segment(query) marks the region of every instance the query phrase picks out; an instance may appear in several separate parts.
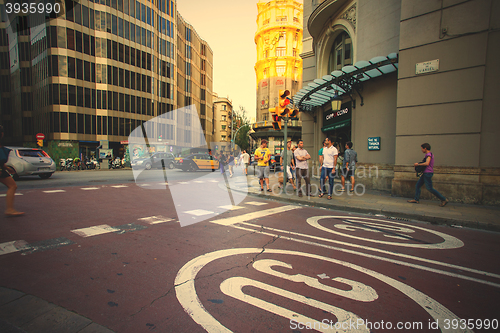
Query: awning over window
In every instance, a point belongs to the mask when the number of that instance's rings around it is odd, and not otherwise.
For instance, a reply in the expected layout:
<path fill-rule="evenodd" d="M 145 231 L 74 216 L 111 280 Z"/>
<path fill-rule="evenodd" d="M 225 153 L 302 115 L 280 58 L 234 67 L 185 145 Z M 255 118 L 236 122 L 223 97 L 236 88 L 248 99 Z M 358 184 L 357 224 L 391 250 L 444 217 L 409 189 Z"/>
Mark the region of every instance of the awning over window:
<path fill-rule="evenodd" d="M 334 71 L 329 74 L 315 80 L 306 87 L 302 88 L 293 98 L 294 103 L 302 111 L 311 111 L 313 108 L 321 106 L 331 101 L 335 95 L 351 94 L 354 89 L 357 93 L 363 82 L 398 70 L 398 53 L 392 53 L 387 56 L 381 56 L 373 58 L 368 61 L 360 61 L 352 65 L 343 67 L 340 71 L 338 70 Z M 361 105 L 364 105 L 362 100 Z"/>
<path fill-rule="evenodd" d="M 351 119 L 348 119 L 337 123 L 331 124 L 322 128 L 321 127 L 322 132 L 325 132 L 348 126 L 349 124 L 350 126 Z"/>

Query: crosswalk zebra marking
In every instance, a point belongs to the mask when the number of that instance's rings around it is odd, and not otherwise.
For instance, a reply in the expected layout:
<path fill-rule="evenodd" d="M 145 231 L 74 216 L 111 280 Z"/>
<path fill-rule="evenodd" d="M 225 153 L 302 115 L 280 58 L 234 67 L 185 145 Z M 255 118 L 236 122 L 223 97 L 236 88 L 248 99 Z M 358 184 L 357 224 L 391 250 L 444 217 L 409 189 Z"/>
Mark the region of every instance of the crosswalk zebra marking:
<path fill-rule="evenodd" d="M 201 216 L 211 214 L 215 213 L 214 212 L 200 209 L 196 210 L 193 210 L 184 212 L 184 213 L 193 215 L 197 216 Z"/>
<path fill-rule="evenodd" d="M 171 218 L 166 218 L 162 216 L 152 216 L 148 217 L 140 218 L 137 220 L 150 224 L 156 224 L 168 222 L 174 220 Z"/>
<path fill-rule="evenodd" d="M 95 226 L 84 228 L 71 230 L 71 233 L 72 232 L 82 237 L 89 237 L 103 234 L 108 233 L 120 231 L 120 229 L 114 228 L 106 224 Z"/>

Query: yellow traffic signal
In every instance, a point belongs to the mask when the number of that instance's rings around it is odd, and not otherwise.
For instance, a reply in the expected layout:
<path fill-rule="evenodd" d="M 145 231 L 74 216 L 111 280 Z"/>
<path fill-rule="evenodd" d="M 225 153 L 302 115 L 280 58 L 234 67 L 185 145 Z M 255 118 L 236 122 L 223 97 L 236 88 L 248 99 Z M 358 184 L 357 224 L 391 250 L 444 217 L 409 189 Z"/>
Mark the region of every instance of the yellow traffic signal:
<path fill-rule="evenodd" d="M 289 90 L 279 90 L 279 102 L 277 108 L 276 107 L 278 116 L 283 117 L 287 115 L 289 111 L 288 106 L 290 103 L 290 99 L 287 97 L 291 94 Z"/>
<path fill-rule="evenodd" d="M 294 108 L 290 110 L 289 117 L 292 120 L 298 120 L 299 110 L 298 108 Z"/>
<path fill-rule="evenodd" d="M 273 128 L 275 130 L 281 130 L 281 117 L 280 117 L 277 115 L 273 114 L 272 116 L 273 120 L 273 124 L 272 122 Z"/>

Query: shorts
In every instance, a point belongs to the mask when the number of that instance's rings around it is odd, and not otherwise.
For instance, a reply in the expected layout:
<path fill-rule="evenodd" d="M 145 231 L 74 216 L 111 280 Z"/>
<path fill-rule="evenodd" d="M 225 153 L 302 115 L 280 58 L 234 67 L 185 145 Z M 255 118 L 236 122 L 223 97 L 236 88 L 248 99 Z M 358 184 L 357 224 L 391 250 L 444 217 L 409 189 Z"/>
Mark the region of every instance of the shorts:
<path fill-rule="evenodd" d="M 350 169 L 348 170 L 344 168 L 342 171 L 342 175 L 345 177 L 353 177 L 355 172 L 353 172 L 355 171 Z"/>
<path fill-rule="evenodd" d="M 10 177 L 10 174 L 4 169 L 0 169 L 1 170 L 0 174 L 0 178 L 5 178 Z"/>
<path fill-rule="evenodd" d="M 270 169 L 269 166 L 257 166 L 257 176 L 259 179 L 268 178 L 269 178 Z"/>
<path fill-rule="evenodd" d="M 248 168 L 249 163 L 244 163 L 244 167 L 245 169 Z"/>

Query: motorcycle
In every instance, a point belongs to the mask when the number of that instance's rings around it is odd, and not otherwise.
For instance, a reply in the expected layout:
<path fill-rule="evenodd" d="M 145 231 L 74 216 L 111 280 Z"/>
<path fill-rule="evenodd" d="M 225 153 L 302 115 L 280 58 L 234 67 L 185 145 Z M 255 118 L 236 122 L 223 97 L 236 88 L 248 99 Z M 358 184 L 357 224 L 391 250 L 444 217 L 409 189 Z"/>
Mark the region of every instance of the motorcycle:
<path fill-rule="evenodd" d="M 66 159 L 60 159 L 60 164 L 59 162 L 60 167 L 60 171 L 63 171 L 66 167 Z"/>
<path fill-rule="evenodd" d="M 121 159 L 118 157 L 114 159 L 109 161 L 109 167 L 112 169 L 116 169 L 121 168 Z"/>
<path fill-rule="evenodd" d="M 67 171 L 69 171 L 73 169 L 73 158 L 67 158 L 65 161 L 65 167 Z"/>

